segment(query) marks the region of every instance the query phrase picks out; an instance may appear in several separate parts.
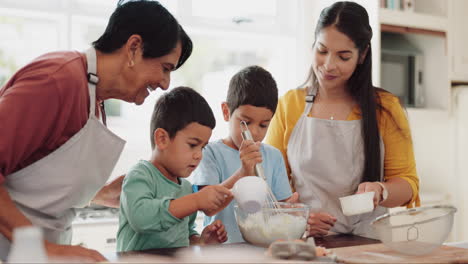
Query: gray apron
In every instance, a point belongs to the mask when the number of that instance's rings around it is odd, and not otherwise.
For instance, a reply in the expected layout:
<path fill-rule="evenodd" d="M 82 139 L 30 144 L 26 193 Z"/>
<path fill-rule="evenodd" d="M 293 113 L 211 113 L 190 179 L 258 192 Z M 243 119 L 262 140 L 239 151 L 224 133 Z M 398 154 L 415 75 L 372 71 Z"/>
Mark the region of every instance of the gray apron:
<path fill-rule="evenodd" d="M 343 215 L 338 197 L 350 195 L 355 193 L 361 181 L 364 168 L 364 145 L 362 134 L 361 120 L 346 121 L 338 120 L 330 120 L 308 117 L 317 91 L 309 89 L 304 112 L 293 129 L 288 143 L 287 154 L 294 186 L 299 194 L 301 202 L 308 204 L 312 207 L 312 211 L 324 211 L 336 217 L 337 221 L 331 231 L 339 233 L 349 233 L 374 238 L 373 231 L 369 223 L 377 217 L 387 212 L 386 208 L 378 206 L 373 212 L 354 216 L 347 216 Z M 381 181 L 383 178 L 384 145 L 380 139 L 381 153 Z"/>
<path fill-rule="evenodd" d="M 71 223 L 75 216 L 75 208 L 86 206 L 108 179 L 123 149 L 125 142 L 105 127 L 95 116 L 96 96 L 96 51 L 92 48 L 86 51 L 88 70 L 88 76 L 93 76 L 88 83 L 90 102 L 89 118 L 85 126 L 59 148 L 40 160 L 14 173 L 7 176 L 4 185 L 18 209 L 31 221 L 33 225 L 41 227 L 44 232 L 44 238 L 52 243 L 71 244 Z M 10 246 L 10 241 L 0 234 L 0 259 L 6 259 Z"/>

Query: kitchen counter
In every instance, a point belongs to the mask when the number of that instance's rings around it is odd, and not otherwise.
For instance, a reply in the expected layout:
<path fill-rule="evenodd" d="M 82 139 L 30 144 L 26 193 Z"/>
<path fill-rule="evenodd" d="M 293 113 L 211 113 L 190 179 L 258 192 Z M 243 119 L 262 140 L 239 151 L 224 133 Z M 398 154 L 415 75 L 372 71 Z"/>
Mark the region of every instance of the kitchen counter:
<path fill-rule="evenodd" d="M 155 262 L 172 262 L 185 263 L 192 262 L 205 263 L 209 262 L 218 263 L 240 262 L 245 263 L 266 263 L 291 262 L 298 263 L 297 259 L 289 261 L 274 259 L 265 255 L 266 249 L 264 248 L 255 246 L 245 243 L 235 243 L 233 244 L 226 244 L 200 247 L 198 246 L 193 246 L 186 248 L 160 249 L 107 254 L 103 255 L 111 262 L 116 262 L 120 261 L 129 262 L 144 262 L 148 261 Z M 329 249 L 332 248 L 373 244 L 380 243 L 380 241 L 353 235 L 332 235 L 316 239 L 317 246 L 322 246 Z M 312 262 L 308 261 L 303 263 L 335 263 L 332 259 L 327 257 L 318 258 Z"/>
<path fill-rule="evenodd" d="M 336 235 L 331 235 L 323 237 L 315 238 L 315 242 L 317 246 L 321 246 L 326 248 L 328 249 L 354 246 L 365 245 L 381 243 L 381 241 L 380 240 L 372 239 L 354 235 L 344 234 L 338 234 Z"/>
<path fill-rule="evenodd" d="M 461 241 L 457 242 L 454 242 L 444 243 L 444 245 L 454 247 L 463 248 L 468 249 L 468 241 Z"/>

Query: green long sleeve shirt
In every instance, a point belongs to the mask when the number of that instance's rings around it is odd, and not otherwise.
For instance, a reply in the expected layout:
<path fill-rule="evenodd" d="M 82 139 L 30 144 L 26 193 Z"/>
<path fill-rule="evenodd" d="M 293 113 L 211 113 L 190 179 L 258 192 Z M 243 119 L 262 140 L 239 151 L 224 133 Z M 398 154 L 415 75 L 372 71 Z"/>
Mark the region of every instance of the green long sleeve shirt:
<path fill-rule="evenodd" d="M 196 213 L 182 219 L 174 217 L 168 210 L 170 201 L 192 193 L 192 186 L 187 180 L 179 178 L 179 184 L 173 182 L 166 178 L 152 163 L 142 160 L 131 169 L 126 176 L 123 182 L 120 204 L 119 229 L 117 235 L 117 251 L 128 251 L 161 248 L 183 247 L 189 245 L 189 237 L 198 234 L 195 230 L 195 223 Z"/>

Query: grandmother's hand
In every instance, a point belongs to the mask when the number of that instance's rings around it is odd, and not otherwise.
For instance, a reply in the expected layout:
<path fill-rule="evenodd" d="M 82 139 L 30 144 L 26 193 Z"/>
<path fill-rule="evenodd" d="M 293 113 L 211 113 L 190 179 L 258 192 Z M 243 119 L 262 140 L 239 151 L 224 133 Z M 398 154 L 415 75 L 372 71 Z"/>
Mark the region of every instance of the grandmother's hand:
<path fill-rule="evenodd" d="M 63 245 L 51 243 L 47 241 L 45 243 L 45 247 L 47 254 L 52 260 L 55 258 L 60 261 L 74 262 L 85 263 L 92 263 L 108 261 L 97 251 L 80 246 Z"/>
<path fill-rule="evenodd" d="M 120 202 L 120 196 L 122 188 L 123 178 L 124 180 L 125 175 L 121 175 L 123 176 L 120 176 L 110 183 L 104 186 L 96 195 L 91 202 L 97 204 L 109 207 L 115 208 L 119 208 Z"/>

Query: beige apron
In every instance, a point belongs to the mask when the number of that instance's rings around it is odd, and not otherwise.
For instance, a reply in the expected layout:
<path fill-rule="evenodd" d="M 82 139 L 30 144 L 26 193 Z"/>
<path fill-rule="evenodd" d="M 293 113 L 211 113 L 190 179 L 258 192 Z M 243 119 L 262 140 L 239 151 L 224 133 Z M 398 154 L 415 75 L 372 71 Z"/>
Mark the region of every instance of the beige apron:
<path fill-rule="evenodd" d="M 288 145 L 287 155 L 291 170 L 291 175 L 297 191 L 300 195 L 301 202 L 308 204 L 316 211 L 325 211 L 338 219 L 331 231 L 339 233 L 349 233 L 369 237 L 376 237 L 369 223 L 377 217 L 387 212 L 386 208 L 378 206 L 373 212 L 349 217 L 343 215 L 338 197 L 350 195 L 355 193 L 361 181 L 364 168 L 364 144 L 362 136 L 361 120 L 345 121 L 320 119 L 307 116 L 312 108 L 314 98 L 317 90 L 309 91 L 304 112 L 293 129 Z M 384 146 L 380 139 L 381 153 L 381 180 L 383 177 L 383 168 Z"/>
<path fill-rule="evenodd" d="M 96 73 L 96 51 L 92 48 L 86 52 L 88 67 L 88 85 L 90 100 L 89 118 L 85 126 L 64 144 L 50 154 L 38 161 L 6 177 L 5 186 L 16 206 L 33 224 L 43 228 L 45 239 L 53 243 L 66 244 L 71 243 L 71 223 L 75 216 L 75 208 L 84 207 L 91 200 L 108 179 L 123 149 L 125 141 L 114 134 L 101 123 L 95 116 L 96 98 L 96 84 L 98 80 Z M 9 250 L 10 242 L 0 233 L 0 259 L 5 259 Z"/>

